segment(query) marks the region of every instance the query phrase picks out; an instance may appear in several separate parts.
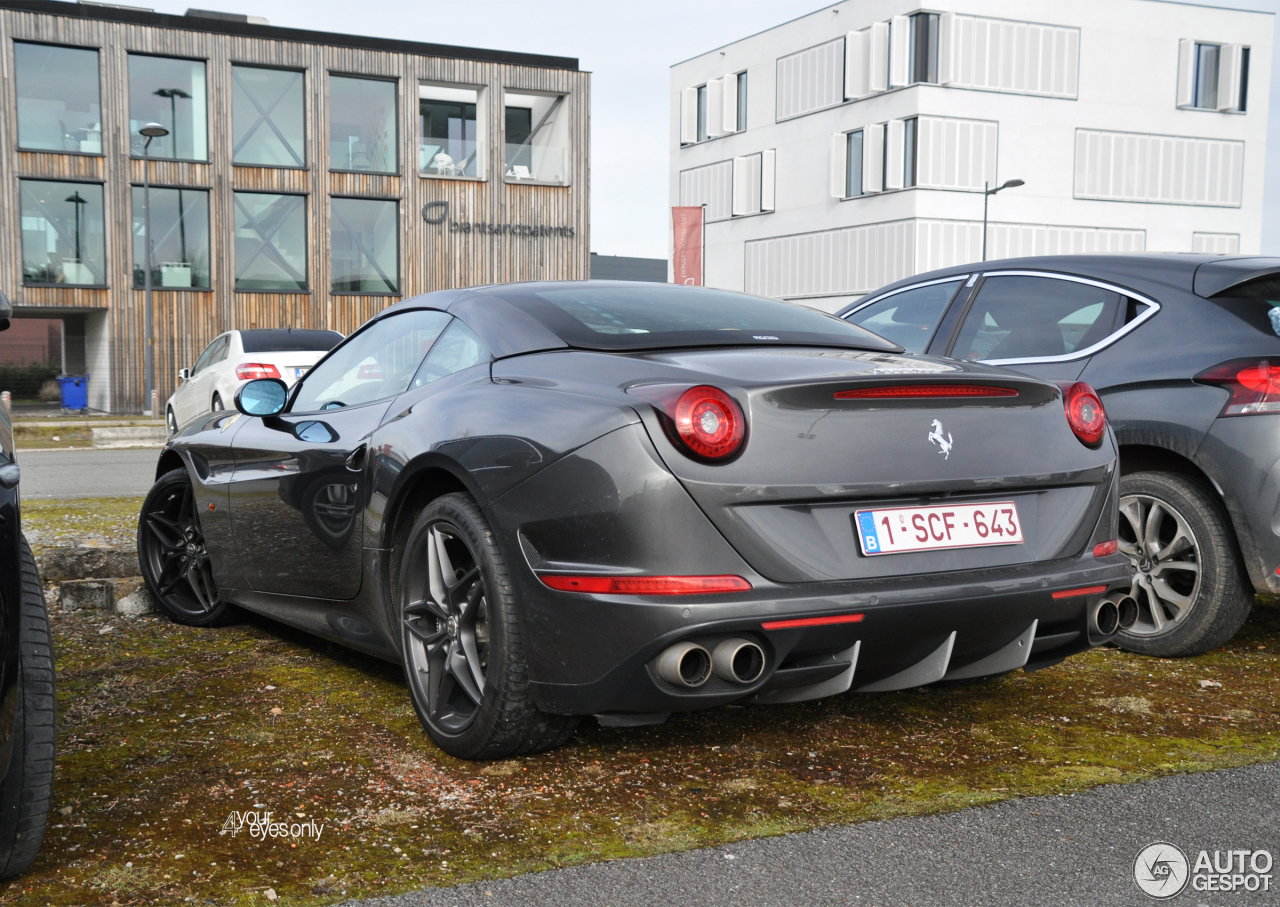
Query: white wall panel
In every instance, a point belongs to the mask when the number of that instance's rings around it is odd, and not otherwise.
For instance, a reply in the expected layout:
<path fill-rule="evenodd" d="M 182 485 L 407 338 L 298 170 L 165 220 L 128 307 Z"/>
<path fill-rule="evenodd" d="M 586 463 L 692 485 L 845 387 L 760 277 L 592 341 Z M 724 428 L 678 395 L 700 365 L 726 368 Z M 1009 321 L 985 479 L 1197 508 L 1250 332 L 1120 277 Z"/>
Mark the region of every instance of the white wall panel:
<path fill-rule="evenodd" d="M 1240 235 L 1235 233 L 1215 233 L 1193 232 L 1193 252 L 1201 254 L 1235 255 L 1239 253 Z"/>
<path fill-rule="evenodd" d="M 1074 197 L 1091 199 L 1230 207 L 1241 206 L 1244 142 L 1077 129 Z"/>
<path fill-rule="evenodd" d="M 777 59 L 776 100 L 776 119 L 781 120 L 840 104 L 844 101 L 845 66 L 845 37 L 841 38 Z"/>
<path fill-rule="evenodd" d="M 1029 256 L 1069 254 L 1096 254 L 1146 251 L 1146 232 L 1140 229 L 1110 229 L 1075 226 L 1062 226 L 1038 224 L 990 223 L 988 239 L 988 259 Z"/>
<path fill-rule="evenodd" d="M 762 211 L 762 154 L 756 154 L 738 157 L 733 160 L 733 198 L 732 215 L 739 216 L 758 214 Z"/>
<path fill-rule="evenodd" d="M 845 79 L 845 98 L 850 99 L 862 98 L 870 94 L 869 84 L 870 80 L 869 53 L 870 35 L 871 29 L 867 28 L 856 32 L 849 32 L 846 36 Z"/>
<path fill-rule="evenodd" d="M 946 49 L 939 53 L 948 58 L 952 86 L 1049 97 L 1076 98 L 1078 89 L 1079 51 L 1080 31 L 1076 28 L 1027 23 L 956 14 L 952 17 Z"/>
<path fill-rule="evenodd" d="M 995 185 L 997 177 L 998 124 L 994 122 L 927 116 L 919 116 L 917 130 L 917 186 L 928 188 L 971 190 L 983 190 L 985 181 Z"/>
<path fill-rule="evenodd" d="M 910 19 L 906 16 L 894 16 L 890 24 L 890 40 L 889 83 L 890 87 L 903 87 L 910 83 Z"/>
<path fill-rule="evenodd" d="M 706 205 L 706 221 L 728 219 L 732 214 L 733 160 L 728 160 L 680 172 L 680 206 Z"/>

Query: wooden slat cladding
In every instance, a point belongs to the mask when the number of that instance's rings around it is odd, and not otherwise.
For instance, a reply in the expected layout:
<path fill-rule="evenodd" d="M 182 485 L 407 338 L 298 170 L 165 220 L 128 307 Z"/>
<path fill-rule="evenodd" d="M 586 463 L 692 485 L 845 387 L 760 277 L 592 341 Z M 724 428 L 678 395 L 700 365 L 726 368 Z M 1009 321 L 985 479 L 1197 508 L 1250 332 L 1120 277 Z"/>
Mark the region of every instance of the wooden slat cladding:
<path fill-rule="evenodd" d="M 34 152 L 18 152 L 17 170 L 20 176 L 25 177 L 58 180 L 79 180 L 102 181 L 105 171 L 105 159 L 99 156 Z"/>
<path fill-rule="evenodd" d="M 65 309 L 106 308 L 110 350 L 111 407 L 118 410 L 142 409 L 143 292 L 131 288 L 131 186 L 142 182 L 142 162 L 129 157 L 128 54 L 132 52 L 207 60 L 209 163 L 153 160 L 151 178 L 155 186 L 188 186 L 210 191 L 211 292 L 156 291 L 156 378 L 162 401 L 173 389 L 177 368 L 189 365 L 211 339 L 226 329 L 291 325 L 349 332 L 399 298 L 439 289 L 527 279 L 581 279 L 589 275 L 588 178 L 590 75 L 584 72 L 332 46 L 0 9 L 0 206 L 0 287 L 15 303 Z M 18 152 L 13 71 L 13 40 L 28 40 L 99 49 L 104 157 Z M 22 287 L 17 177 L 102 180 L 105 184 L 108 290 Z M 306 170 L 232 165 L 232 64 L 295 69 L 304 72 Z M 295 193 L 307 196 L 308 293 L 236 292 L 235 286 L 234 198 L 235 191 Z M 398 199 L 400 216 L 400 296 L 352 296 L 331 294 L 330 199 L 333 195 Z M 328 74 L 380 76 L 397 82 L 399 175 L 329 172 Z M 418 87 L 423 81 L 481 88 L 481 115 L 488 140 L 481 156 L 484 180 L 435 179 L 418 175 Z M 504 94 L 508 91 L 567 94 L 560 116 L 569 116 L 569 179 L 567 187 L 504 184 L 503 179 Z M 437 225 L 423 221 L 424 204 L 448 201 L 448 219 Z"/>
<path fill-rule="evenodd" d="M 50 286 L 32 286 L 24 288 L 20 302 L 14 304 L 19 308 L 26 306 L 48 308 L 68 308 L 103 309 L 109 306 L 110 290 L 101 288 Z"/>
<path fill-rule="evenodd" d="M 178 161 L 152 159 L 146 163 L 141 159 L 131 159 L 130 164 L 130 180 L 135 185 L 142 185 L 144 180 L 144 163 L 150 164 L 150 181 L 152 186 L 176 186 L 206 188 L 211 185 L 211 168 L 209 164 Z"/>
<path fill-rule="evenodd" d="M 330 194 L 334 196 L 364 196 L 386 198 L 401 198 L 401 177 L 393 175 L 385 175 L 345 172 L 333 172 L 329 174 Z"/>
<path fill-rule="evenodd" d="M 311 176 L 307 170 L 264 167 L 234 166 L 233 171 L 233 185 L 235 190 L 240 191 L 305 194 L 309 190 Z"/>

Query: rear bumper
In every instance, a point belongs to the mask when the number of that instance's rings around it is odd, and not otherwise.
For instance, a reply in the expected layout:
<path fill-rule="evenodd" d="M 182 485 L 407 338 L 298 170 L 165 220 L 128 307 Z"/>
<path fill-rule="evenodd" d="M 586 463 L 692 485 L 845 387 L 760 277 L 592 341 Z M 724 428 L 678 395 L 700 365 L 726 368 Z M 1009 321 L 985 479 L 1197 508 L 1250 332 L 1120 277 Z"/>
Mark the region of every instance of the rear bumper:
<path fill-rule="evenodd" d="M 528 654 L 536 702 L 545 712 L 581 714 L 651 714 L 693 710 L 744 701 L 796 701 L 853 690 L 903 689 L 938 680 L 1046 666 L 1108 640 L 1090 630 L 1089 614 L 1112 591 L 1128 590 L 1131 573 L 1125 556 L 1089 557 L 982 571 L 869 582 L 779 586 L 754 578 L 756 589 L 731 595 L 671 597 L 606 596 L 555 592 L 542 585 L 524 563 L 512 572 L 535 637 L 554 636 L 554 646 L 536 646 Z M 737 684 L 714 677 L 693 691 L 677 688 L 658 678 L 653 662 L 671 644 L 688 640 L 709 648 L 729 636 L 750 638 L 764 648 L 766 670 L 754 684 Z M 859 622 L 795 628 L 764 629 L 766 622 L 861 613 Z M 1056 598 L 1054 592 L 1101 586 L 1107 591 Z"/>
<path fill-rule="evenodd" d="M 1280 593 L 1280 484 L 1280 413 L 1219 418 L 1212 425 L 1196 455 L 1197 462 L 1218 486 L 1233 523 L 1250 579 L 1258 592 Z"/>

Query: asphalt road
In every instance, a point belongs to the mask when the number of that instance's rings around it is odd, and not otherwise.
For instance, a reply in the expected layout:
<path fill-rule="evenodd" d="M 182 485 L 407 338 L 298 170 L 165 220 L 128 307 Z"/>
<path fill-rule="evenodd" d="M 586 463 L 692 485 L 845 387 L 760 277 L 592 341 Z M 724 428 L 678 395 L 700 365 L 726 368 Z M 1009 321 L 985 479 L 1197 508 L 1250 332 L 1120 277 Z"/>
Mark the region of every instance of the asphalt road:
<path fill-rule="evenodd" d="M 54 450 L 23 450 L 18 448 L 17 461 L 21 469 L 21 493 L 25 499 L 133 496 L 144 496 L 154 482 L 155 470 L 160 451 L 156 449 Z"/>
<path fill-rule="evenodd" d="M 1107 786 L 1076 795 L 1023 799 L 941 815 L 872 822 L 734 844 L 719 848 L 593 865 L 459 887 L 349 903 L 347 907 L 543 907 L 824 907 L 828 905 L 867 907 L 989 907 L 1092 907 L 1158 904 L 1137 890 L 1132 867 L 1140 849 L 1161 840 L 1180 846 L 1193 865 L 1200 850 L 1267 850 L 1276 859 L 1271 892 L 1201 893 L 1189 887 L 1168 903 L 1190 907 L 1280 906 L 1280 901 L 1280 764 L 1193 775 L 1180 775 L 1142 784 Z"/>

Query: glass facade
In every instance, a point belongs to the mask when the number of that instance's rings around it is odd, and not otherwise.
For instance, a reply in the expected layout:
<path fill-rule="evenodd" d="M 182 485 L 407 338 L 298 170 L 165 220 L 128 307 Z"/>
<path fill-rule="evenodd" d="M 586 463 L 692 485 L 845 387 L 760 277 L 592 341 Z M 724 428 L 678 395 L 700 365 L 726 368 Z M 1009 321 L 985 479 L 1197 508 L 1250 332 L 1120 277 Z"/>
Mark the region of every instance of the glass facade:
<path fill-rule="evenodd" d="M 1193 93 L 1193 106 L 1200 108 L 1216 109 L 1219 105 L 1218 95 L 1219 69 L 1221 48 L 1217 45 L 1205 44 L 1197 44 L 1195 48 L 1195 69 Z"/>
<path fill-rule="evenodd" d="M 84 286 L 106 285 L 103 185 L 90 183 L 20 180 L 21 231 L 24 284 L 51 284 Z"/>
<path fill-rule="evenodd" d="M 395 294 L 399 289 L 398 254 L 399 225 L 397 202 L 392 200 L 333 198 L 331 202 L 331 291 L 337 293 Z"/>
<path fill-rule="evenodd" d="M 244 66 L 232 66 L 232 124 L 233 136 L 232 159 L 235 164 L 304 168 L 307 162 L 304 105 L 304 77 L 302 72 Z"/>
<path fill-rule="evenodd" d="M 153 139 L 147 152 L 150 157 L 198 161 L 208 161 L 208 107 L 205 63 L 201 61 L 129 54 L 129 125 L 132 155 L 142 157 L 146 137 L 138 131 L 149 122 L 156 122 L 169 130 L 169 135 Z"/>
<path fill-rule="evenodd" d="M 473 89 L 456 89 L 424 86 L 420 89 L 419 108 L 419 171 L 428 175 L 463 176 L 475 177 L 479 175 L 479 151 L 477 122 L 478 92 Z"/>
<path fill-rule="evenodd" d="M 97 50 L 14 42 L 17 106 L 18 146 L 23 149 L 94 154 L 102 154 L 102 132 L 98 54 Z"/>
<path fill-rule="evenodd" d="M 396 111 L 396 83 L 391 81 L 337 76 L 329 76 L 330 167 L 334 170 L 398 173 Z"/>
<path fill-rule="evenodd" d="M 154 289 L 210 288 L 209 192 L 202 190 L 151 187 L 150 204 L 152 283 Z M 144 187 L 134 186 L 132 190 L 133 282 L 135 287 L 143 287 L 145 282 L 146 224 L 146 204 Z"/>
<path fill-rule="evenodd" d="M 234 230 L 235 286 L 237 290 L 307 291 L 307 243 L 306 200 L 305 196 L 238 192 L 234 196 Z"/>
<path fill-rule="evenodd" d="M 863 130 L 857 130 L 847 134 L 846 175 L 846 197 L 855 197 L 863 194 L 863 172 L 864 134 Z"/>

